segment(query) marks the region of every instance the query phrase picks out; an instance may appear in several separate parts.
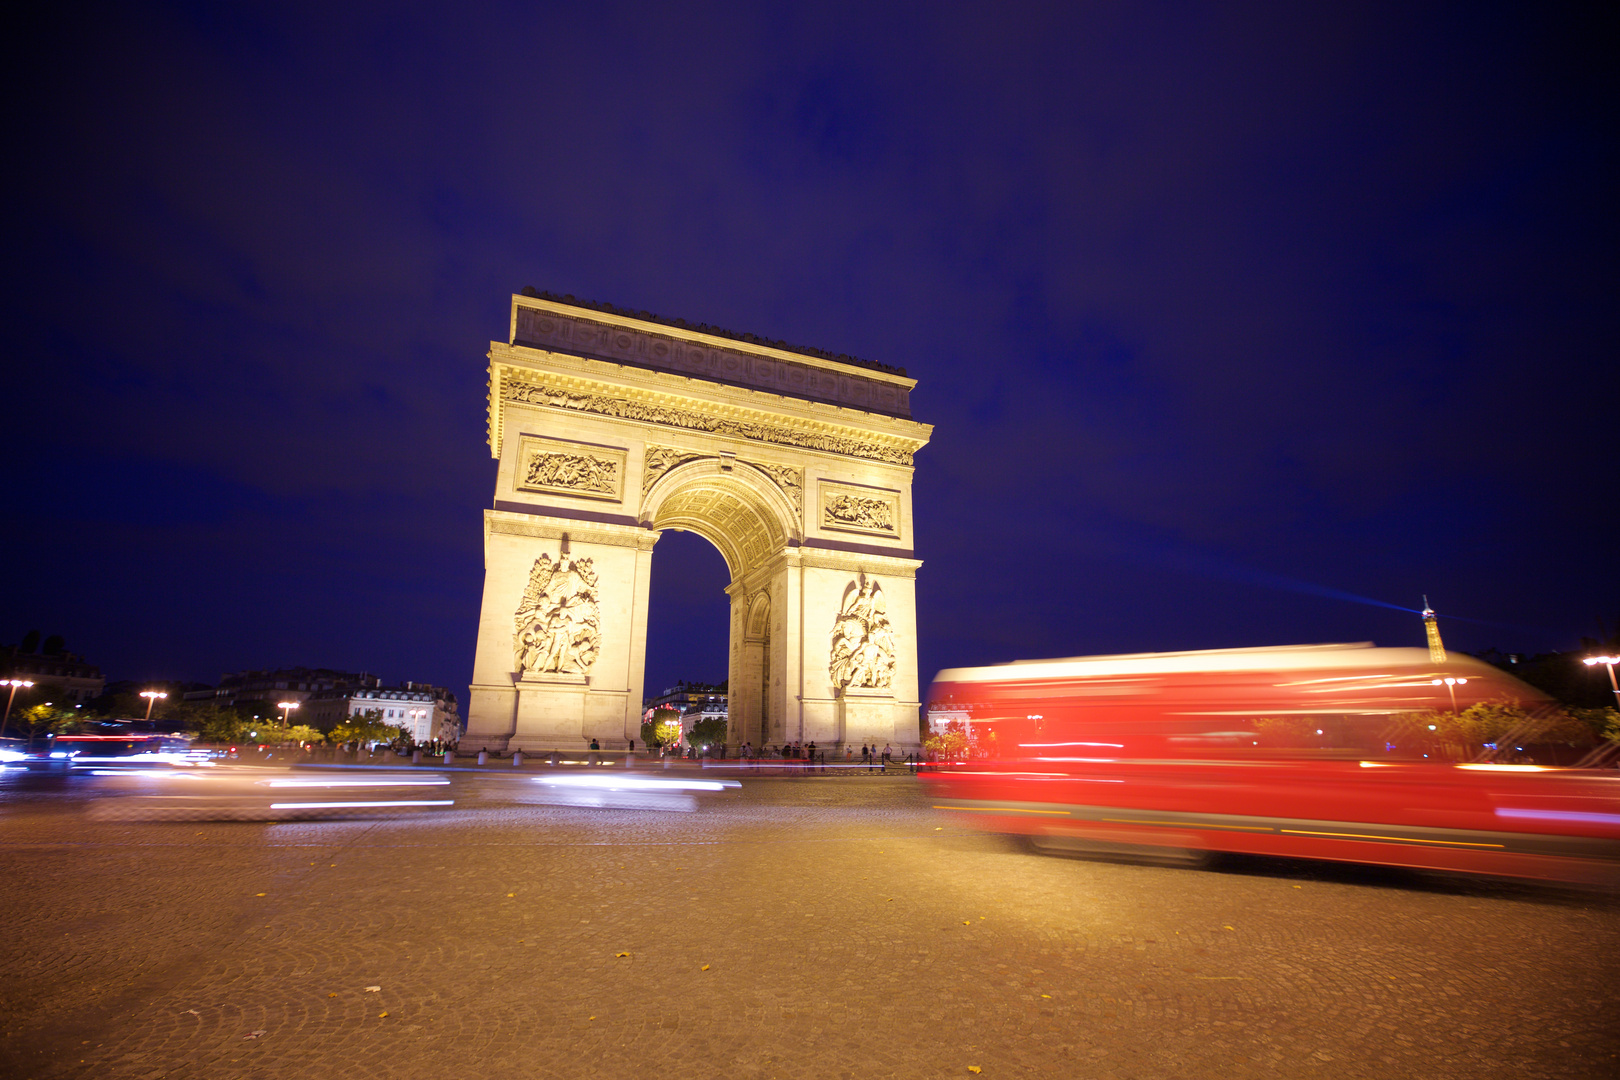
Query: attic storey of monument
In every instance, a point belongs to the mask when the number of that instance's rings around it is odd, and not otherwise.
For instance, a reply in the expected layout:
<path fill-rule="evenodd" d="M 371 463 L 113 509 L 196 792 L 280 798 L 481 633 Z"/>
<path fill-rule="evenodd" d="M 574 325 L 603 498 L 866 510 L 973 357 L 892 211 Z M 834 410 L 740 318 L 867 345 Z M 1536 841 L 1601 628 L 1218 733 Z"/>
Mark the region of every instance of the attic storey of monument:
<path fill-rule="evenodd" d="M 498 466 L 493 507 L 485 512 L 485 581 L 465 746 L 499 748 L 621 747 L 639 735 L 653 547 L 664 530 L 691 530 L 713 543 L 729 567 L 730 744 L 815 740 L 819 746 L 882 741 L 902 748 L 917 743 L 918 689 L 911 486 L 914 454 L 927 443 L 932 428 L 910 419 L 911 380 L 899 370 L 542 295 L 513 295 L 509 334 L 489 347 L 488 439 Z"/>

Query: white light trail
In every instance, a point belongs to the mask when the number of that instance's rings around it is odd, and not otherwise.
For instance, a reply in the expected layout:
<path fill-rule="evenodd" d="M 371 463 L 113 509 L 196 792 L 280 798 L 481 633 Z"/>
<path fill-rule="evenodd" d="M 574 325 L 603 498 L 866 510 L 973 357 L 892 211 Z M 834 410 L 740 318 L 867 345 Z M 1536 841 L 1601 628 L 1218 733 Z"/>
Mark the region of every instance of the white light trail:
<path fill-rule="evenodd" d="M 302 809 L 376 808 L 391 807 L 447 806 L 454 804 L 454 800 L 404 800 L 400 801 L 363 801 L 329 802 L 274 803 L 269 807 L 273 810 Z"/>

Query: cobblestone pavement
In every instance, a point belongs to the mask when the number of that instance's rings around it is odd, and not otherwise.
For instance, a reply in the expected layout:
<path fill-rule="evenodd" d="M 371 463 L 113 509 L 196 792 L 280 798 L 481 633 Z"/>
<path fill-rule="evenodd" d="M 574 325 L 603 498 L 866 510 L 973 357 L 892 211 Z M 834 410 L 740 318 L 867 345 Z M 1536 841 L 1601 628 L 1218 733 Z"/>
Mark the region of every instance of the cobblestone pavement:
<path fill-rule="evenodd" d="M 431 818 L 297 823 L 99 821 L 86 814 L 82 792 L 11 772 L 0 783 L 0 902 L 8 929 L 0 949 L 0 1072 L 7 1076 L 219 1080 L 294 1077 L 914 1077 L 1055 1075 L 1090 1078 L 1317 1077 L 1612 1077 L 1620 1074 L 1620 1033 L 1613 1010 L 1620 945 L 1620 901 L 1604 895 L 1330 865 L 1245 861 L 1192 870 L 1043 857 L 940 818 L 909 778 L 760 779 L 691 813 L 569 809 L 518 802 L 522 779 L 453 773 L 456 807 Z"/>

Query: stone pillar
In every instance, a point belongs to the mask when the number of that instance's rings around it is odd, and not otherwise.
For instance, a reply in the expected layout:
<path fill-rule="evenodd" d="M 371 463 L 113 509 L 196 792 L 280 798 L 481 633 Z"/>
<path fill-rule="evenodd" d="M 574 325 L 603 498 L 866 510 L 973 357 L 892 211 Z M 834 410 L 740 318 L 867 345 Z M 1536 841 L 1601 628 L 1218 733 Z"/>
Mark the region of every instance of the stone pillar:
<path fill-rule="evenodd" d="M 887 743 L 900 754 L 920 747 L 917 721 L 919 675 L 917 662 L 914 576 L 919 563 L 909 559 L 850 555 L 806 549 L 801 551 L 803 645 L 800 700 L 804 716 L 804 737 L 820 747 Z M 886 633 L 882 640 L 894 663 L 887 686 L 852 686 L 835 682 L 831 666 L 835 632 L 843 612 L 852 605 L 863 581 L 870 582 L 881 603 Z"/>
<path fill-rule="evenodd" d="M 650 553 L 658 534 L 650 530 L 491 510 L 485 512 L 485 587 L 465 743 L 503 749 L 513 744 L 585 748 L 591 739 L 617 740 L 638 729 L 645 649 Z M 564 559 L 594 581 L 595 601 L 572 613 L 578 624 L 589 625 L 595 636 L 594 654 L 582 670 L 520 670 L 522 646 L 516 620 L 536 582 Z"/>

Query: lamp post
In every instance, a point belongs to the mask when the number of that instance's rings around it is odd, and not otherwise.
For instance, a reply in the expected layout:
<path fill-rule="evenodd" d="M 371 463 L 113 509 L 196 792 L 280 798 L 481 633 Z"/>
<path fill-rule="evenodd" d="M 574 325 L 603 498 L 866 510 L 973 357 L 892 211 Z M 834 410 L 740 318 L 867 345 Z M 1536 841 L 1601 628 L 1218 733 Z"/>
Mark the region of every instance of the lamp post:
<path fill-rule="evenodd" d="M 10 687 L 10 691 L 3 719 L 0 719 L 0 736 L 3 736 L 9 720 L 9 715 L 17 689 L 31 687 L 35 684 L 31 681 L 12 678 L 8 680 L 0 680 L 0 685 L 6 685 Z"/>
<path fill-rule="evenodd" d="M 284 733 L 290 728 L 288 723 L 290 711 L 299 707 L 299 703 L 295 701 L 284 701 L 277 704 L 284 714 L 282 720 Z"/>
<path fill-rule="evenodd" d="M 1609 679 L 1617 699 L 1617 704 L 1620 704 L 1620 683 L 1617 683 L 1614 667 L 1620 660 L 1620 656 L 1606 655 L 1602 656 L 1584 658 L 1583 663 L 1588 666 L 1602 664 L 1607 667 Z"/>
<path fill-rule="evenodd" d="M 166 699 L 168 695 L 164 692 L 147 690 L 140 692 L 140 696 L 145 697 L 148 701 L 145 720 L 150 721 L 151 716 L 156 700 L 161 699 Z"/>
<path fill-rule="evenodd" d="M 1464 685 L 1469 681 L 1465 678 L 1446 677 L 1442 679 L 1438 678 L 1431 680 L 1431 685 L 1440 685 L 1443 683 L 1447 688 L 1450 695 L 1452 712 L 1456 712 L 1455 686 L 1460 685 Z"/>

